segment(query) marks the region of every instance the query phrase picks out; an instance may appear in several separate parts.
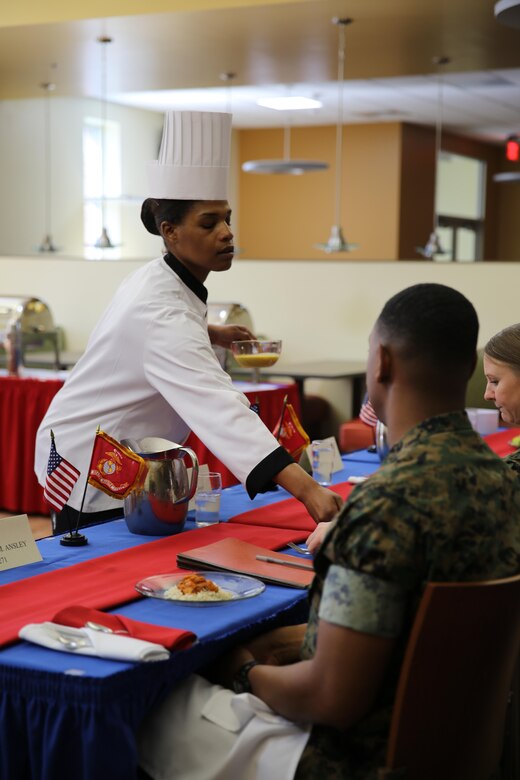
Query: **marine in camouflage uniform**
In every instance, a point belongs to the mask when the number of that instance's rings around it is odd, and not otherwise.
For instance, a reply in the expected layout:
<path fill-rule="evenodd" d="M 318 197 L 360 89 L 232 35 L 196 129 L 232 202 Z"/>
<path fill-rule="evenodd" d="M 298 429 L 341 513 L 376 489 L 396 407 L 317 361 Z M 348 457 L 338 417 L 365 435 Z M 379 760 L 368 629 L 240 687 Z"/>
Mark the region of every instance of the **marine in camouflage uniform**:
<path fill-rule="evenodd" d="M 319 618 L 369 634 L 397 639 L 394 655 L 371 711 L 346 732 L 315 724 L 296 773 L 295 780 L 376 780 L 378 766 L 384 766 L 387 738 L 398 676 L 413 619 L 426 581 L 469 581 L 509 577 L 520 572 L 520 484 L 517 476 L 492 452 L 472 428 L 464 411 L 435 416 L 414 427 L 392 448 L 380 470 L 353 491 L 326 538 L 315 560 L 316 576 L 310 593 L 311 609 L 302 658 L 314 656 Z"/>

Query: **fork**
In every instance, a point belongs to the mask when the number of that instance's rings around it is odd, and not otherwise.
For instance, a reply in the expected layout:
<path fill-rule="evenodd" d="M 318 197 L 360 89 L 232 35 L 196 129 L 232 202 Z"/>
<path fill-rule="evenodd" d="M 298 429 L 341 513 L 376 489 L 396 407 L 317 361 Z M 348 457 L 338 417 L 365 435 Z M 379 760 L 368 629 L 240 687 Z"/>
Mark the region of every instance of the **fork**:
<path fill-rule="evenodd" d="M 306 555 L 311 556 L 312 554 L 309 550 L 294 543 L 288 541 L 287 546 L 288 546 L 292 549 L 304 555 Z"/>

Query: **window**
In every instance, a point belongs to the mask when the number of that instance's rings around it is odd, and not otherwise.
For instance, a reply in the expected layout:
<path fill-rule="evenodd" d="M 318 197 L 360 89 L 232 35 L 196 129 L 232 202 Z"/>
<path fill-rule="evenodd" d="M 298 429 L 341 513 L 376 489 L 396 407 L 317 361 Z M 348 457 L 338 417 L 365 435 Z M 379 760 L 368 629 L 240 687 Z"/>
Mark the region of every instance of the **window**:
<path fill-rule="evenodd" d="M 484 220 L 485 214 L 485 186 L 486 166 L 484 162 L 473 158 L 442 152 L 437 166 L 436 209 L 439 239 L 446 254 L 435 256 L 436 261 L 448 261 L 471 262 L 482 259 L 483 253 Z"/>

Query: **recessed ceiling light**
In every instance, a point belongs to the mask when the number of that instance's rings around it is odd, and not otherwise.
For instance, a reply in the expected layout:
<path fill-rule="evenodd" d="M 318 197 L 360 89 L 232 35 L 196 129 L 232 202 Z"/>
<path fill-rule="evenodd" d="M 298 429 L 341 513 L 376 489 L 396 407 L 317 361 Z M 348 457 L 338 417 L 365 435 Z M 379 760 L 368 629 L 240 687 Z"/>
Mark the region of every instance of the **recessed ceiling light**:
<path fill-rule="evenodd" d="M 278 97 L 257 99 L 257 104 L 263 107 L 270 108 L 281 111 L 288 110 L 292 110 L 313 109 L 322 107 L 323 104 L 318 100 L 311 98 L 295 96 L 290 96 L 288 97 Z"/>

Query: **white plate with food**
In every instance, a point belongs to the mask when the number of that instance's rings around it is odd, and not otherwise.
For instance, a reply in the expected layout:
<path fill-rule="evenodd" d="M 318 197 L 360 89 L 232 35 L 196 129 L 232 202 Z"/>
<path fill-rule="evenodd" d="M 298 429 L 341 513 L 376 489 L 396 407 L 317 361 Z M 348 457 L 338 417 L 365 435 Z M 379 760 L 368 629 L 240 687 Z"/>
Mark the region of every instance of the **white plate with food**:
<path fill-rule="evenodd" d="M 136 590 L 144 596 L 172 601 L 179 604 L 202 606 L 225 604 L 234 601 L 253 597 L 264 591 L 265 583 L 253 577 L 226 572 L 212 571 L 205 571 L 204 574 L 197 572 L 191 572 L 156 575 L 143 579 L 135 585 Z"/>

